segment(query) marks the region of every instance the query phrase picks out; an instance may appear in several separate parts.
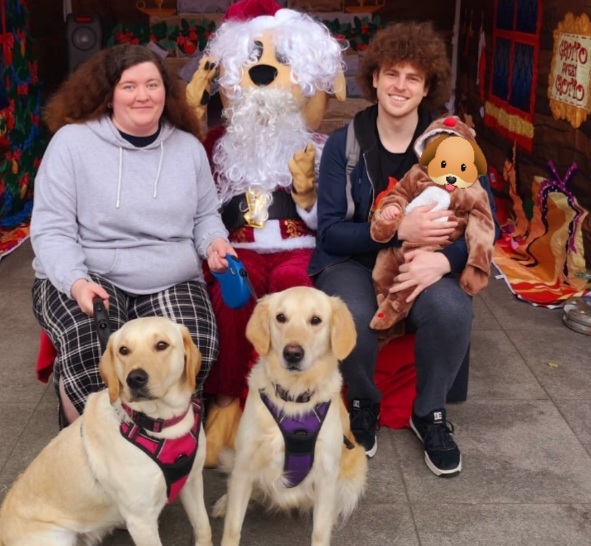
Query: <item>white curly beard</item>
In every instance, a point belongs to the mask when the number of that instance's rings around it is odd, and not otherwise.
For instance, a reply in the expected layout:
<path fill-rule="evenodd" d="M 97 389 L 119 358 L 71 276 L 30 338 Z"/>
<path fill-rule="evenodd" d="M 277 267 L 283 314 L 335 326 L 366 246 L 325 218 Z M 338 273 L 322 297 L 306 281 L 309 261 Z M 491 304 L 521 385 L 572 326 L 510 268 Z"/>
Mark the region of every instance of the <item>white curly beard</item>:
<path fill-rule="evenodd" d="M 246 88 L 240 98 L 233 100 L 231 106 L 224 110 L 223 116 L 228 120 L 225 134 L 216 143 L 213 155 L 214 168 L 221 204 L 229 201 L 233 196 L 241 194 L 250 188 L 256 188 L 264 192 L 271 192 L 280 187 L 290 187 L 292 179 L 288 166 L 288 162 L 297 150 L 303 150 L 307 144 L 312 142 L 312 134 L 305 128 L 305 121 L 300 112 L 300 106 L 289 90 L 266 88 Z"/>

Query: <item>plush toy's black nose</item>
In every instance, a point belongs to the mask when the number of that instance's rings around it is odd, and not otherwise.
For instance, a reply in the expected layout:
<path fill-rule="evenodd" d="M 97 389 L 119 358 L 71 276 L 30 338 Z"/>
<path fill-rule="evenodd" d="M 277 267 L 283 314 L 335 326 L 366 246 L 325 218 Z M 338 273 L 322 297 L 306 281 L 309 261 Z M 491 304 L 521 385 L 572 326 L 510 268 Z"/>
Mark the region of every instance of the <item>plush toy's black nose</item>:
<path fill-rule="evenodd" d="M 449 185 L 450 184 L 454 185 L 457 179 L 455 176 L 453 176 L 449 175 L 451 176 L 446 176 L 446 181 Z"/>
<path fill-rule="evenodd" d="M 145 387 L 147 383 L 149 378 L 148 374 L 145 370 L 141 369 L 135 369 L 128 374 L 126 381 L 128 386 L 132 389 L 137 390 Z"/>
<path fill-rule="evenodd" d="M 297 344 L 289 344 L 284 347 L 283 356 L 288 365 L 289 368 L 297 368 L 297 364 L 300 363 L 304 356 L 305 352 L 301 346 Z"/>
<path fill-rule="evenodd" d="M 276 68 L 270 65 L 261 64 L 252 67 L 249 71 L 249 75 L 254 84 L 261 87 L 266 86 L 270 84 L 274 81 L 277 76 L 278 72 Z"/>

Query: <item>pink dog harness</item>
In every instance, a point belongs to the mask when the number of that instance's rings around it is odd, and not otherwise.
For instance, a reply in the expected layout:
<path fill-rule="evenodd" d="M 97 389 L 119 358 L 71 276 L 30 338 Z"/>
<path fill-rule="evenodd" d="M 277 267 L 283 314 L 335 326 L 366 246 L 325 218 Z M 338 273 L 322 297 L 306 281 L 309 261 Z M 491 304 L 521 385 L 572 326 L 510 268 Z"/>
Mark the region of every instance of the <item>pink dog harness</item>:
<path fill-rule="evenodd" d="M 149 435 L 146 431 L 158 432 L 179 422 L 186 414 L 170 420 L 153 419 L 124 405 L 123 408 L 130 417 L 134 423 L 122 422 L 119 428 L 122 436 L 149 456 L 160 468 L 164 476 L 167 488 L 167 503 L 171 503 L 178 495 L 187 480 L 195 459 L 198 447 L 198 438 L 200 427 L 202 406 L 200 397 L 192 397 L 191 404 L 194 415 L 194 422 L 190 431 L 182 437 L 171 439 L 157 439 Z"/>

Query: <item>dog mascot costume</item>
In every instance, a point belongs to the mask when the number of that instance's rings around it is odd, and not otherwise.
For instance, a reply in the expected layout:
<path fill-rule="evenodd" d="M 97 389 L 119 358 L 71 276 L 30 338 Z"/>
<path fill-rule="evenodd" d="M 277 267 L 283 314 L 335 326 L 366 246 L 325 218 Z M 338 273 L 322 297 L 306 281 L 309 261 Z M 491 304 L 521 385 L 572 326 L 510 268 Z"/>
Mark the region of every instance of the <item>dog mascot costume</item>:
<path fill-rule="evenodd" d="M 223 108 L 223 126 L 210 131 L 204 146 L 211 148 L 212 166 L 220 200 L 223 220 L 230 234 L 229 239 L 248 272 L 251 283 L 258 297 L 295 286 L 312 286 L 306 270 L 315 244 L 315 230 L 317 225 L 315 180 L 321 152 L 327 136 L 316 133 L 324 114 L 329 94 L 343 101 L 346 96 L 342 47 L 323 25 L 307 15 L 281 7 L 271 0 L 244 0 L 233 4 L 207 46 L 198 68 L 187 87 L 187 99 L 201 117 L 205 118 L 212 79 L 216 76 Z M 232 446 L 241 411 L 239 400 L 246 393 L 246 380 L 253 350 L 244 334 L 255 302 L 236 310 L 229 309 L 222 300 L 219 284 L 212 280 L 208 286 L 218 325 L 220 340 L 220 355 L 205 384 L 205 394 L 213 396 L 206 417 L 207 452 L 206 467 L 216 466 L 219 449 L 226 445 Z"/>
<path fill-rule="evenodd" d="M 486 161 L 469 127 L 454 116 L 435 120 L 417 140 L 414 149 L 420 160 L 401 180 L 397 182 L 380 197 L 371 225 L 371 238 L 378 242 L 387 242 L 393 237 L 404 214 L 419 206 L 437 202 L 434 210 L 452 210 L 458 225 L 450 237 L 450 242 L 464 235 L 468 246 L 468 261 L 460 277 L 460 285 L 469 295 L 474 295 L 487 286 L 495 235 L 495 227 L 486 191 L 480 184 L 477 177 L 486 173 Z M 402 247 L 389 247 L 379 252 L 373 272 L 373 278 L 379 307 L 370 324 L 372 328 L 381 331 L 383 341 L 402 332 L 401 325 L 396 326 L 409 312 L 412 304 L 405 301 L 415 287 L 395 293 L 389 293 L 393 278 L 397 276 L 400 265 L 405 264 L 405 254 L 414 248 L 437 250 L 440 246 L 403 243 Z M 386 219 L 382 210 L 391 205 L 398 207 L 399 213 L 395 218 Z"/>

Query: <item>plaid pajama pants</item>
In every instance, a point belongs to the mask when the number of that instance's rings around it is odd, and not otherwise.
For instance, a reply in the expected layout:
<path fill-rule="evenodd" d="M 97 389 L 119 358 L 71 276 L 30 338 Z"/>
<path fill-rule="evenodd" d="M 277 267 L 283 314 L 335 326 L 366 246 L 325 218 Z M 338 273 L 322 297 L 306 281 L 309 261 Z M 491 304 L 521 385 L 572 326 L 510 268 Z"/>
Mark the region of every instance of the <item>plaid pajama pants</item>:
<path fill-rule="evenodd" d="M 83 313 L 76 302 L 57 290 L 48 279 L 36 279 L 32 289 L 34 313 L 41 327 L 48 335 L 56 349 L 57 355 L 54 365 L 54 386 L 59 399 L 59 383 L 62 379 L 67 396 L 81 414 L 88 395 L 106 387 L 99 376 L 98 365 L 102 352 L 97 331 L 92 318 Z M 197 281 L 182 283 L 157 293 L 148 295 L 131 295 L 121 290 L 103 277 L 91 274 L 92 280 L 102 286 L 109 294 L 109 319 L 112 331 L 118 330 L 125 322 L 139 317 L 164 316 L 186 326 L 202 354 L 202 365 L 197 380 L 197 394 L 201 394 L 204 381 L 218 354 L 218 333 L 214 315 L 205 284 Z"/>

